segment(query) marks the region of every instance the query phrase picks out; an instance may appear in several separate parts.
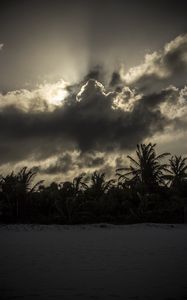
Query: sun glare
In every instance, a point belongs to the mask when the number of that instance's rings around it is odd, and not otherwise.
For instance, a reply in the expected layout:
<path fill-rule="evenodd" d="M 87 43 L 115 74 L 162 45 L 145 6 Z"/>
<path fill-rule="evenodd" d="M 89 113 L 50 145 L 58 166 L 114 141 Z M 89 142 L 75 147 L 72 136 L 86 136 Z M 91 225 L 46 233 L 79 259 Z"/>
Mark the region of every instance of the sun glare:
<path fill-rule="evenodd" d="M 68 94 L 67 90 L 61 88 L 61 89 L 54 90 L 51 96 L 51 99 L 49 99 L 49 102 L 51 102 L 51 104 L 58 105 L 60 105 L 62 101 L 66 98 Z"/>
<path fill-rule="evenodd" d="M 38 94 L 39 92 L 40 97 L 46 100 L 47 100 L 48 103 L 55 106 L 61 105 L 63 100 L 68 96 L 68 92 L 66 88 L 68 84 L 63 80 L 59 80 L 58 82 L 51 84 L 52 83 L 47 83 L 39 85 Z"/>

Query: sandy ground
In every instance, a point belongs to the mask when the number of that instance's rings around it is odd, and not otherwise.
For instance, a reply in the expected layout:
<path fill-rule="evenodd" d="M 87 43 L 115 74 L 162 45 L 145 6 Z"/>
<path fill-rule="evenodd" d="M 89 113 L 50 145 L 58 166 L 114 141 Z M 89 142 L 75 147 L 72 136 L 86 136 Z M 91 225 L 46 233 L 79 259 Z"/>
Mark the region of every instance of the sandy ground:
<path fill-rule="evenodd" d="M 140 224 L 135 225 L 111 226 L 113 225 L 68 226 L 12 225 L 0 226 L 0 299 L 47 299 L 122 299 L 151 299 L 163 300 L 187 299 L 187 225 Z"/>

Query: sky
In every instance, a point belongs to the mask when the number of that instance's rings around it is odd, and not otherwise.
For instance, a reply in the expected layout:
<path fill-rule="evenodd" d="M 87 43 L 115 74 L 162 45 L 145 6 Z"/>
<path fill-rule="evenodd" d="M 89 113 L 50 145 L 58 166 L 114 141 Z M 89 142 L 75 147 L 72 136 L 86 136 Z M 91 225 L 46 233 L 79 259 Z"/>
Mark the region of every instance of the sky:
<path fill-rule="evenodd" d="M 93 1 L 77 0 L 36 0 L 7 0 L 2 2 L 0 13 L 0 152 L 0 173 L 6 173 L 13 169 L 17 170 L 23 166 L 36 167 L 40 176 L 47 181 L 69 179 L 83 172 L 104 171 L 111 177 L 116 168 L 127 165 L 126 154 L 134 153 L 137 143 L 156 142 L 158 152 L 187 155 L 187 22 L 186 17 L 187 1 L 139 1 L 131 0 L 123 1 L 97 0 Z"/>

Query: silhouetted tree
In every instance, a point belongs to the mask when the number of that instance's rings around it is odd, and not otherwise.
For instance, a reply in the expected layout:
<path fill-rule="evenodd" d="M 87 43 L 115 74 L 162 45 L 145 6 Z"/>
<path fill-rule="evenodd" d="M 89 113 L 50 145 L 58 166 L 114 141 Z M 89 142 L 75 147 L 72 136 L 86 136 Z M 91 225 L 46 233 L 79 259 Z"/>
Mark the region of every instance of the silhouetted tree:
<path fill-rule="evenodd" d="M 20 221 L 44 223 L 66 223 L 105 222 L 143 222 L 148 221 L 155 222 L 182 222 L 183 219 L 184 205 L 187 195 L 187 170 L 186 159 L 179 156 L 172 156 L 169 160 L 169 164 L 161 160 L 167 157 L 170 153 L 165 153 L 157 155 L 155 149 L 156 144 L 137 144 L 136 157 L 127 156 L 130 161 L 130 166 L 115 170 L 118 180 L 107 179 L 105 173 L 96 171 L 90 175 L 85 174 L 81 174 L 70 181 L 65 181 L 60 184 L 53 182 L 48 186 L 44 186 L 42 181 L 33 183 L 37 174 L 37 169 L 33 168 L 29 169 L 26 166 L 16 173 L 12 172 L 5 176 L 0 176 L 0 220 L 10 222 Z"/>
<path fill-rule="evenodd" d="M 167 171 L 168 164 L 161 164 L 161 160 L 171 153 L 164 153 L 157 156 L 155 149 L 156 144 L 148 144 L 138 144 L 136 152 L 137 160 L 132 157 L 128 155 L 131 165 L 128 167 L 121 168 L 116 170 L 118 175 L 119 179 L 123 179 L 126 183 L 134 187 L 139 186 L 146 192 L 153 192 L 161 183 L 161 185 L 165 183 L 164 178 L 164 171 Z M 121 173 L 121 171 L 126 171 L 126 173 Z"/>
<path fill-rule="evenodd" d="M 73 218 L 79 209 L 81 196 L 85 188 L 87 188 L 86 180 L 85 175 L 84 173 L 74 178 L 72 182 L 67 181 L 60 184 L 60 190 L 59 188 L 60 197 L 56 203 L 56 205 L 57 209 L 62 217 L 68 221 L 68 223 L 72 223 Z"/>
<path fill-rule="evenodd" d="M 9 215 L 14 217 L 18 216 L 18 207 L 17 188 L 17 178 L 13 171 L 11 173 L 5 176 L 1 176 L 0 183 L 1 189 L 1 193 L 2 197 L 1 198 L 3 210 L 4 210 L 6 214 L 10 214 Z"/>
<path fill-rule="evenodd" d="M 106 177 L 105 173 L 103 173 L 95 171 L 90 177 L 90 183 L 88 187 L 85 192 L 86 201 L 85 206 L 86 204 L 86 209 L 95 220 L 96 221 L 99 216 L 103 214 L 106 206 L 105 203 L 107 200 L 107 195 L 108 191 L 112 188 L 114 181 L 113 179 L 107 180 L 106 181 Z"/>
<path fill-rule="evenodd" d="M 96 171 L 91 175 L 91 180 L 90 191 L 95 195 L 93 196 L 99 197 L 105 193 L 111 188 L 114 181 L 113 179 L 107 180 L 104 178 L 106 177 L 105 173 L 100 173 Z"/>
<path fill-rule="evenodd" d="M 37 182 L 34 186 L 30 186 L 37 172 L 35 168 L 28 169 L 27 167 L 23 167 L 16 175 L 13 171 L 11 174 L 1 178 L 1 187 L 3 194 L 9 205 L 9 206 L 15 216 L 15 211 L 17 217 L 23 217 L 26 213 L 25 211 L 27 207 L 28 203 L 28 196 L 37 189 L 37 187 L 44 181 L 41 181 Z"/>
<path fill-rule="evenodd" d="M 176 188 L 180 188 L 181 184 L 187 179 L 187 167 L 186 162 L 187 158 L 182 158 L 182 156 L 172 156 L 170 160 L 169 161 L 169 167 L 167 171 L 169 174 L 166 175 L 166 177 L 169 181 L 170 182 L 170 186 Z"/>
<path fill-rule="evenodd" d="M 33 206 L 36 217 L 37 216 L 47 222 L 49 222 L 56 217 L 57 214 L 56 203 L 60 197 L 59 192 L 59 186 L 57 183 L 53 182 L 48 186 L 45 186 L 41 184 L 38 187 L 38 192 L 33 193 Z"/>

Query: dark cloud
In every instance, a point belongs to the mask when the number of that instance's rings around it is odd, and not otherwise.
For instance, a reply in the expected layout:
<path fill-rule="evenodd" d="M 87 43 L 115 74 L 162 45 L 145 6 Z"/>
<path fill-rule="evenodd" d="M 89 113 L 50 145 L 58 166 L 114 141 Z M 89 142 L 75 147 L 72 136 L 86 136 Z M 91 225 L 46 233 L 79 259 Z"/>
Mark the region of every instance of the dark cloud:
<path fill-rule="evenodd" d="M 79 83 L 73 84 L 66 87 L 67 91 L 72 95 L 76 96 L 76 94 L 80 91 L 81 87 L 85 84 L 90 80 L 94 80 L 99 82 L 105 85 L 107 85 L 107 83 L 109 75 L 107 71 L 105 70 L 103 65 L 97 65 L 93 67 L 92 67 L 90 71 L 83 78 Z"/>
<path fill-rule="evenodd" d="M 65 173 L 65 174 L 69 171 L 73 169 L 73 163 L 72 156 L 68 153 L 66 153 L 60 156 L 56 159 L 55 163 L 52 164 L 46 168 L 40 169 L 40 172 L 48 174 L 52 174 Z"/>
<path fill-rule="evenodd" d="M 90 153 L 80 153 L 79 157 L 76 159 L 76 163 L 79 168 L 98 168 L 104 164 L 105 163 L 105 159 L 104 156 L 98 156 L 97 153 L 90 151 Z"/>
<path fill-rule="evenodd" d="M 109 85 L 112 87 L 116 86 L 122 83 L 121 77 L 119 73 L 119 72 L 116 71 L 112 73 L 112 77 Z"/>
<path fill-rule="evenodd" d="M 172 105 L 177 104 L 178 98 L 178 90 L 172 86 L 168 88 L 157 93 L 155 93 L 148 95 L 143 96 L 141 101 L 137 104 L 139 105 L 143 105 L 143 107 L 148 107 L 151 109 L 158 109 L 159 105 L 165 102 Z"/>
<path fill-rule="evenodd" d="M 49 166 L 45 167 L 39 167 L 40 174 L 41 173 L 48 174 L 52 175 L 61 173 L 62 174 L 66 174 L 70 171 L 72 171 L 78 168 L 78 170 L 83 169 L 95 169 L 99 168 L 103 166 L 105 162 L 105 158 L 104 157 L 100 155 L 99 157 L 96 152 L 84 153 L 75 153 L 71 150 L 70 152 L 62 154 L 57 157 L 54 162 L 49 164 Z"/>
<path fill-rule="evenodd" d="M 135 103 L 132 111 L 126 111 L 118 107 L 115 109 L 112 107 L 116 94 L 112 93 L 105 94 L 103 86 L 95 80 L 89 80 L 86 85 L 82 87 L 82 91 L 77 100 L 73 95 L 70 99 L 66 99 L 63 106 L 57 108 L 51 112 L 24 112 L 12 106 L 4 108 L 0 113 L 0 128 L 3 128 L 0 133 L 0 137 L 1 163 L 33 157 L 36 159 L 43 159 L 62 152 L 75 149 L 84 153 L 88 153 L 91 151 L 104 151 L 109 152 L 121 149 L 132 149 L 146 137 L 151 137 L 155 132 L 162 131 L 168 122 L 167 117 L 163 116 L 159 108 L 160 101 L 167 101 L 167 92 L 144 97 Z M 60 159 L 60 164 L 52 167 L 55 169 L 62 165 L 62 169 L 66 167 L 66 163 Z M 89 162 L 92 165 L 102 162 L 102 159 L 97 158 Z"/>
<path fill-rule="evenodd" d="M 131 87 L 134 87 L 144 94 L 147 94 L 157 92 L 169 85 L 173 85 L 182 88 L 186 84 L 187 72 L 187 34 L 179 36 L 171 42 L 166 45 L 163 51 L 157 52 L 146 56 L 144 64 L 134 68 L 132 68 L 126 77 L 127 81 Z"/>
<path fill-rule="evenodd" d="M 103 83 L 105 82 L 106 72 L 104 70 L 103 66 L 99 65 L 98 65 L 94 67 L 90 70 L 90 71 L 84 78 L 82 83 L 84 83 L 88 81 L 90 79 L 96 80 Z"/>
<path fill-rule="evenodd" d="M 181 72 L 182 75 L 185 75 L 187 71 L 187 56 L 186 58 L 187 52 L 187 34 L 185 35 L 180 37 L 181 41 L 180 43 L 178 42 L 177 44 L 177 37 L 176 39 L 173 43 L 165 54 L 162 59 L 163 61 L 163 65 L 168 69 L 170 73 L 170 77 L 177 75 L 177 78 Z"/>
<path fill-rule="evenodd" d="M 115 161 L 115 163 L 116 169 L 123 168 L 125 164 L 124 159 L 121 157 L 117 157 Z"/>

